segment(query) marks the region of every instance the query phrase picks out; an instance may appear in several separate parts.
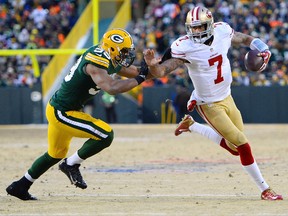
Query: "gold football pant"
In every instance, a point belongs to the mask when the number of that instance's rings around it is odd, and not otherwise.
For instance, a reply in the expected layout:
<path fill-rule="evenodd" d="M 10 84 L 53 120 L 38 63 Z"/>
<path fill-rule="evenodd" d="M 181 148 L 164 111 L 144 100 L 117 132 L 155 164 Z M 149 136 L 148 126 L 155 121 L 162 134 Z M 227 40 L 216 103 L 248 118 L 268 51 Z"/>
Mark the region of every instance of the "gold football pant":
<path fill-rule="evenodd" d="M 249 142 L 243 132 L 243 122 L 241 114 L 236 105 L 231 95 L 222 100 L 214 103 L 201 105 L 197 105 L 196 109 L 202 118 L 221 136 L 225 139 L 228 146 L 234 150 L 236 149 L 234 148 Z"/>
<path fill-rule="evenodd" d="M 65 158 L 67 154 L 70 144 L 72 138 L 75 137 L 84 138 L 88 138 L 86 147 L 95 141 L 95 149 L 93 153 L 94 154 L 109 146 L 113 139 L 113 131 L 111 127 L 106 123 L 100 119 L 96 119 L 86 113 L 78 111 L 70 111 L 64 112 L 57 110 L 52 106 L 48 102 L 46 109 L 46 115 L 48 122 L 48 153 L 51 157 L 56 158 Z M 85 149 L 91 150 L 84 146 L 83 151 L 85 154 Z M 88 152 L 87 157 L 92 155 Z"/>

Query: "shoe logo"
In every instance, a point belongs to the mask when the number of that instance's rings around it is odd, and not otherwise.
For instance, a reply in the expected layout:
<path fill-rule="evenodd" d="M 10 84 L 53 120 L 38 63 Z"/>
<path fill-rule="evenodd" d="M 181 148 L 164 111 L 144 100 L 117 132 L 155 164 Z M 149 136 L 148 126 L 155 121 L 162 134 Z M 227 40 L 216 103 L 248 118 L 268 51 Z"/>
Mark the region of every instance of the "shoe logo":
<path fill-rule="evenodd" d="M 69 178 L 71 182 L 71 183 L 75 185 L 77 182 L 77 181 L 73 179 L 72 175 L 69 173 Z"/>

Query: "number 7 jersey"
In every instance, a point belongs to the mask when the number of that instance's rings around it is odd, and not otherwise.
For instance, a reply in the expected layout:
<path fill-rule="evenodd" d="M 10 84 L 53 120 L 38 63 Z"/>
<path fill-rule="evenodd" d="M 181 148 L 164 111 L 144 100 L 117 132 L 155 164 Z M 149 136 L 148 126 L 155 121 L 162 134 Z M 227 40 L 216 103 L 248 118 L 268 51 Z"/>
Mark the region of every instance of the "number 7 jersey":
<path fill-rule="evenodd" d="M 194 89 L 192 96 L 197 102 L 197 104 L 203 104 L 215 102 L 222 100 L 231 94 L 231 88 L 232 78 L 230 62 L 227 56 L 229 48 L 231 47 L 231 42 L 234 32 L 234 30 L 226 23 L 222 22 L 214 23 L 214 39 L 210 46 L 203 44 L 193 42 L 187 35 L 179 38 L 171 44 L 171 54 L 173 58 L 179 58 L 188 61 L 184 64 L 187 66 L 189 75 L 193 83 Z"/>

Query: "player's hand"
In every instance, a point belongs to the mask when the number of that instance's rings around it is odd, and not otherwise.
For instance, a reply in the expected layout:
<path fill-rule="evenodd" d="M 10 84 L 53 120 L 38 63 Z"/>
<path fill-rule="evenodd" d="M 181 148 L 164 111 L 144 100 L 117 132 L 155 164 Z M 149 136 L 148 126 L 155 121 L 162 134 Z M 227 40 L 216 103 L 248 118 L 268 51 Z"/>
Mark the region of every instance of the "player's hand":
<path fill-rule="evenodd" d="M 197 102 L 195 101 L 197 100 L 191 100 L 193 101 L 188 101 L 187 108 L 188 111 L 191 112 L 193 111 L 195 107 Z"/>
<path fill-rule="evenodd" d="M 271 56 L 271 52 L 269 50 L 265 50 L 265 51 L 259 53 L 258 56 L 262 57 L 264 61 L 265 64 L 268 64 L 269 60 Z"/>
<path fill-rule="evenodd" d="M 146 50 L 143 52 L 144 56 L 144 58 L 148 66 L 154 66 L 158 64 L 161 60 L 161 58 L 157 58 L 156 59 L 154 50 L 149 49 L 147 50 Z"/>
<path fill-rule="evenodd" d="M 259 72 L 261 72 L 267 67 L 269 60 L 271 56 L 271 52 L 269 50 L 265 50 L 265 51 L 258 53 L 258 56 L 263 58 L 263 62 L 264 61 L 260 69 L 259 68 Z"/>

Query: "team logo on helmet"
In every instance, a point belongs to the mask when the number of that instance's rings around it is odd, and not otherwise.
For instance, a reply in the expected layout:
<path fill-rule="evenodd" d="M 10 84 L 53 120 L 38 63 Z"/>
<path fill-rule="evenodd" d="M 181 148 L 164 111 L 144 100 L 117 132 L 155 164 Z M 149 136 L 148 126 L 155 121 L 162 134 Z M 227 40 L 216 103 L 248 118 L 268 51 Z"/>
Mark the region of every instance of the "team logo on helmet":
<path fill-rule="evenodd" d="M 211 11 L 207 10 L 206 14 L 207 18 L 211 19 L 212 17 L 212 15 Z"/>
<path fill-rule="evenodd" d="M 112 41 L 119 44 L 124 42 L 124 38 L 121 36 L 117 34 L 112 34 L 114 35 L 110 35 L 112 36 L 110 37 Z"/>

